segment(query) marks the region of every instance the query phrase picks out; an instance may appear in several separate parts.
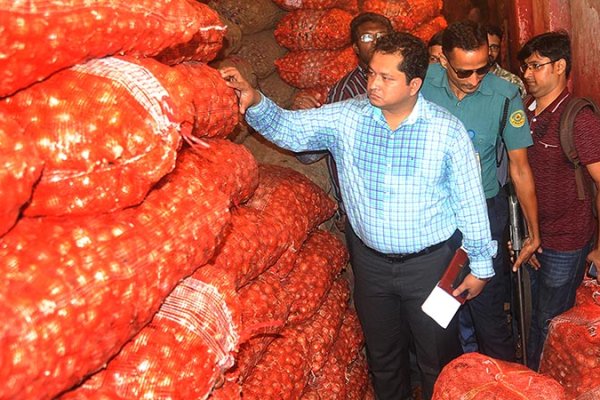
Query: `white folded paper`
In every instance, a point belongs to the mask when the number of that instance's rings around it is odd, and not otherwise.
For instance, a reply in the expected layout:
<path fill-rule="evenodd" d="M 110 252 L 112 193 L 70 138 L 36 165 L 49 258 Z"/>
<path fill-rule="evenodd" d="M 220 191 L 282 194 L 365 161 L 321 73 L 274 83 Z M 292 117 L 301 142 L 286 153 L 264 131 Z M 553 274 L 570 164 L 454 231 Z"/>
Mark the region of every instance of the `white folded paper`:
<path fill-rule="evenodd" d="M 434 320 L 442 327 L 446 329 L 452 319 L 461 305 L 461 303 L 448 293 L 436 285 L 426 300 L 421 306 L 422 310 Z"/>

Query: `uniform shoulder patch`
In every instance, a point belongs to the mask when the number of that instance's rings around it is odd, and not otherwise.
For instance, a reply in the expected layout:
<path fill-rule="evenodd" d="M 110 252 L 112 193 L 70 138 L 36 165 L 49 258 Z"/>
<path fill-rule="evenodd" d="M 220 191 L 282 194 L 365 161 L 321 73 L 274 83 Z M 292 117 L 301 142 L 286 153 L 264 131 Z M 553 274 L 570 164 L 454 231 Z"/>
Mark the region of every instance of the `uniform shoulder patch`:
<path fill-rule="evenodd" d="M 520 128 L 521 127 L 525 124 L 526 118 L 523 110 L 517 110 L 511 114 L 509 120 L 511 125 L 516 128 Z"/>

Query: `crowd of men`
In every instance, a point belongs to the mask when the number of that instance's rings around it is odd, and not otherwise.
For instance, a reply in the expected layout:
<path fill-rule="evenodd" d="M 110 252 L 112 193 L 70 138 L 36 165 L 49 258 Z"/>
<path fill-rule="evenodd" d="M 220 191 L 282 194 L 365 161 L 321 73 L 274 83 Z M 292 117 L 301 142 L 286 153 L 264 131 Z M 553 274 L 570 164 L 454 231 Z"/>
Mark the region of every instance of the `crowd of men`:
<path fill-rule="evenodd" d="M 326 154 L 335 196 L 340 205 L 336 223 L 345 234 L 354 276 L 353 298 L 366 341 L 369 370 L 378 400 L 410 399 L 412 390 L 409 355 L 414 352 L 423 398 L 431 399 L 434 382 L 444 366 L 463 352 L 476 351 L 501 360 L 516 361 L 514 336 L 504 308 L 512 271 L 525 267 L 531 276 L 532 314 L 527 357 L 530 368 L 537 370 L 550 319 L 571 307 L 588 262 L 600 263 L 594 208 L 600 208 L 592 193 L 579 200 L 572 166 L 562 152 L 558 131 L 561 114 L 571 97 L 567 84 L 572 65 L 570 38 L 566 32 L 551 32 L 534 37 L 525 44 L 518 55 L 523 80 L 499 66 L 502 30 L 468 21 L 454 22 L 427 44 L 408 33 L 394 32 L 388 18 L 367 12 L 356 17 L 350 27 L 353 47 L 360 63 L 332 88 L 324 106 L 308 96 L 298 102 L 300 110 L 284 110 L 251 86 L 235 68 L 223 68 L 220 73 L 239 96 L 240 108 L 251 127 L 278 146 L 298 153 L 302 162 L 313 162 Z M 469 253 L 470 272 L 453 294 L 466 296 L 466 303 L 445 329 L 420 309 L 460 245 Z M 600 184 L 600 119 L 587 108 L 576 116 L 573 138 L 587 179 Z M 526 222 L 526 238 L 516 260 L 509 262 L 505 235 L 508 223 L 507 182 L 513 184 Z"/>

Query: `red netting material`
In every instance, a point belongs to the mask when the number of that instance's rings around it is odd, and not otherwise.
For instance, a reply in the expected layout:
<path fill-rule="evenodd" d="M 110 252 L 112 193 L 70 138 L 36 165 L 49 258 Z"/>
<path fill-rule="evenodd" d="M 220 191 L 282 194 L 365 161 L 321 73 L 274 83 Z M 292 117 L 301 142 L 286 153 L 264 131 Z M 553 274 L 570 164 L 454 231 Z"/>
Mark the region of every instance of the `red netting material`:
<path fill-rule="evenodd" d="M 321 86 L 317 87 L 297 90 L 292 101 L 291 109 L 298 109 L 298 100 L 305 96 L 309 96 L 313 97 L 322 104 L 326 102 L 328 94 L 330 87 L 326 86 Z"/>
<path fill-rule="evenodd" d="M 359 12 L 359 0 L 339 0 L 336 4 L 336 8 L 342 9 L 352 14 L 353 17 L 357 15 Z"/>
<path fill-rule="evenodd" d="M 89 62 L 58 73 L 45 81 L 6 99 L 4 105 L 7 111 L 18 117 L 46 165 L 40 181 L 35 188 L 31 203 L 24 211 L 28 216 L 49 215 L 86 215 L 112 211 L 141 203 L 152 185 L 174 168 L 181 135 L 225 136 L 233 130 L 237 116 L 234 92 L 226 86 L 217 71 L 209 67 L 181 65 L 174 69 L 150 59 L 138 60 L 131 58 L 107 58 Z"/>
<path fill-rule="evenodd" d="M 549 331 L 544 347 L 540 367 L 540 372 L 551 376 L 564 386 L 568 399 L 597 399 L 600 394 L 600 382 L 598 378 L 600 374 L 600 306 L 589 303 L 577 306 L 553 319 L 550 324 Z"/>
<path fill-rule="evenodd" d="M 89 62 L 58 73 L 46 81 L 20 92 L 5 101 L 7 111 L 18 117 L 45 164 L 41 180 L 34 191 L 31 203 L 25 211 L 26 215 L 90 214 L 111 211 L 140 203 L 153 184 L 173 169 L 180 140 L 168 93 L 159 81 L 143 66 L 113 58 Z"/>
<path fill-rule="evenodd" d="M 46 78 L 55 72 L 90 59 L 115 54 L 155 55 L 167 47 L 188 41 L 199 31 L 206 35 L 205 43 L 210 43 L 215 34 L 223 35 L 223 25 L 215 12 L 205 5 L 194 1 L 176 0 L 140 0 L 135 2 L 119 0 L 103 0 L 91 2 L 82 0 L 50 1 L 45 0 L 34 0 L 23 2 L 5 2 L 0 11 L 0 46 L 5 54 L 0 60 L 0 97 L 8 95 L 33 83 Z"/>
<path fill-rule="evenodd" d="M 350 293 L 347 280 L 340 277 L 333 284 L 322 305 L 310 320 L 304 325 L 297 329 L 302 329 L 307 338 L 310 348 L 310 368 L 313 373 L 317 373 L 325 364 L 335 340 L 338 335 L 348 303 Z"/>
<path fill-rule="evenodd" d="M 359 351 L 358 358 L 349 365 L 346 378 L 347 382 L 346 391 L 346 400 L 360 400 L 364 398 L 371 384 L 369 378 L 366 357 L 361 349 Z"/>
<path fill-rule="evenodd" d="M 111 360 L 105 369 L 94 375 L 79 388 L 66 394 L 63 399 L 86 398 L 89 393 L 102 393 L 126 399 L 152 398 L 157 395 L 161 398 L 178 399 L 206 399 L 217 381 L 221 381 L 223 372 L 233 365 L 232 351 L 236 351 L 239 339 L 238 332 L 240 320 L 238 299 L 232 279 L 224 271 L 208 266 L 201 268 L 182 282 L 170 293 L 151 322 Z"/>
<path fill-rule="evenodd" d="M 43 164 L 29 138 L 23 135 L 23 129 L 7 114 L 0 112 L 0 236 L 7 232 L 15 223 L 19 215 L 21 207 L 28 201 L 31 195 L 33 186 L 39 177 L 42 170 Z"/>
<path fill-rule="evenodd" d="M 340 50 L 317 50 L 295 51 L 289 53 L 280 59 L 276 60 L 275 64 L 282 79 L 289 84 L 298 88 L 308 88 L 322 86 L 331 86 L 341 79 L 344 75 L 357 66 L 358 61 L 356 55 L 351 47 Z"/>
<path fill-rule="evenodd" d="M 354 313 L 352 309 L 346 309 L 345 316 L 343 316 L 343 324 L 335 339 L 333 346 L 326 359 L 322 368 L 313 376 L 312 374 L 302 396 L 303 399 L 345 399 L 351 395 L 357 397 L 361 391 L 363 395 L 366 388 L 366 379 L 362 378 L 361 382 L 352 382 L 349 378 L 352 366 L 355 360 L 360 358 L 362 350 L 362 341 L 355 340 L 363 335 L 356 332 L 357 328 L 360 333 L 360 327 L 356 325 L 356 320 L 352 316 Z M 361 370 L 354 372 L 355 376 L 360 379 Z M 361 364 L 365 374 L 366 376 L 366 364 Z M 364 387 L 356 387 L 360 383 L 365 384 Z M 310 331 L 305 331 L 305 332 L 310 339 Z"/>
<path fill-rule="evenodd" d="M 335 7 L 339 0 L 273 0 L 273 2 L 285 10 L 291 11 L 301 9 L 307 9 L 322 10 L 329 9 Z"/>
<path fill-rule="evenodd" d="M 151 319 L 163 300 L 181 278 L 188 275 L 198 266 L 206 263 L 223 237 L 225 227 L 229 222 L 230 195 L 219 191 L 222 182 L 228 179 L 222 172 L 205 181 L 195 176 L 176 170 L 165 177 L 140 206 L 113 213 L 90 217 L 21 219 L 15 227 L 0 240 L 0 272 L 3 278 L 0 288 L 0 316 L 3 321 L 0 331 L 0 352 L 4 360 L 0 375 L 0 398 L 20 397 L 42 399 L 50 398 L 99 368 Z M 253 168 L 252 164 L 240 168 Z"/>
<path fill-rule="evenodd" d="M 287 321 L 288 325 L 298 325 L 311 318 L 321 305 L 335 278 L 346 264 L 348 260 L 347 250 L 341 241 L 331 233 L 323 231 L 315 231 L 307 240 L 300 251 L 294 267 L 283 283 L 290 300 L 290 314 Z"/>
<path fill-rule="evenodd" d="M 248 331 L 254 327 L 272 323 L 272 325 L 258 332 L 247 332 L 254 334 L 250 339 L 241 344 L 236 363 L 236 373 L 239 377 L 239 382 L 244 382 L 255 366 L 264 355 L 267 348 L 280 333 L 288 317 L 290 304 L 280 280 L 276 275 L 266 272 L 239 291 L 241 301 L 243 328 Z"/>
<path fill-rule="evenodd" d="M 272 165 L 259 165 L 259 185 L 251 199 L 247 202 L 247 206 L 262 212 L 270 221 L 277 220 L 284 225 L 290 238 L 290 249 L 297 251 L 301 247 L 311 229 L 315 227 L 332 216 L 336 208 L 335 202 L 319 187 L 302 174 L 289 168 Z"/>
<path fill-rule="evenodd" d="M 349 28 L 352 17 L 351 13 L 338 9 L 324 10 L 326 11 L 312 10 L 299 10 L 291 12 L 284 16 L 278 24 L 274 32 L 275 37 L 280 45 L 291 50 L 317 50 L 338 49 L 346 46 L 350 44 L 350 32 Z"/>
<path fill-rule="evenodd" d="M 423 23 L 432 19 L 440 14 L 443 6 L 443 0 L 364 0 L 361 8 L 361 12 L 372 12 L 382 14 L 390 19 L 395 30 L 402 31 L 411 31 Z"/>
<path fill-rule="evenodd" d="M 237 287 L 242 287 L 273 265 L 289 247 L 294 251 L 299 248 L 306 239 L 309 231 L 332 215 L 335 205 L 323 190 L 301 174 L 290 169 L 272 166 L 260 165 L 259 185 L 247 205 L 234 211 L 232 219 L 232 226 L 224 243 L 213 263 L 217 267 L 229 270 L 235 275 Z"/>
<path fill-rule="evenodd" d="M 413 34 L 422 40 L 427 43 L 436 33 L 446 28 L 448 24 L 444 16 L 441 15 L 415 28 L 412 32 Z"/>
<path fill-rule="evenodd" d="M 561 385 L 553 379 L 543 375 L 538 374 L 524 366 L 519 364 L 496 360 L 490 357 L 477 353 L 469 353 L 456 358 L 444 367 L 435 384 L 432 400 L 460 400 L 464 399 L 481 400 L 495 399 L 510 400 L 566 400 L 565 392 Z"/>
<path fill-rule="evenodd" d="M 575 304 L 577 305 L 594 304 L 600 306 L 600 283 L 598 283 L 598 280 L 590 278 L 585 278 L 576 292 L 576 300 Z"/>

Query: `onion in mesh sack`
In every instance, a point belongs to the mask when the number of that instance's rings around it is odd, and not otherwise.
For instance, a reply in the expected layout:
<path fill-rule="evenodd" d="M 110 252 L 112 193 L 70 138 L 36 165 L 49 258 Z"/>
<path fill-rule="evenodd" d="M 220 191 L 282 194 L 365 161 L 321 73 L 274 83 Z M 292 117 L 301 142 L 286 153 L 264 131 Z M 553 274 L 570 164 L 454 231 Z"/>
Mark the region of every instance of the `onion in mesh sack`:
<path fill-rule="evenodd" d="M 205 5 L 195 1 L 177 0 L 139 0 L 134 2 L 119 0 L 99 0 L 92 2 L 83 0 L 50 1 L 44 0 L 5 1 L 0 9 L 0 46 L 2 53 L 0 60 L 0 97 L 12 94 L 63 69 L 91 59 L 116 54 L 130 54 L 144 56 L 155 55 L 165 48 L 180 43 L 186 42 L 199 32 L 203 34 L 202 42 L 207 44 L 217 39 L 220 47 L 224 31 L 217 13 Z"/>

